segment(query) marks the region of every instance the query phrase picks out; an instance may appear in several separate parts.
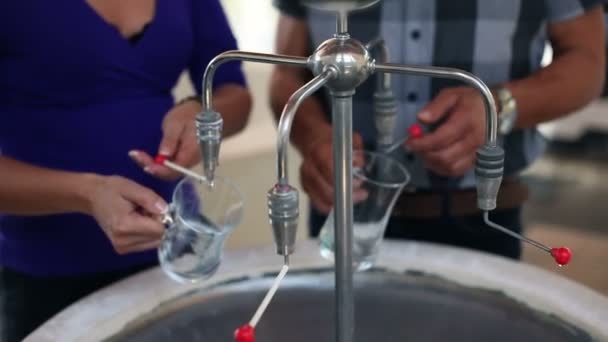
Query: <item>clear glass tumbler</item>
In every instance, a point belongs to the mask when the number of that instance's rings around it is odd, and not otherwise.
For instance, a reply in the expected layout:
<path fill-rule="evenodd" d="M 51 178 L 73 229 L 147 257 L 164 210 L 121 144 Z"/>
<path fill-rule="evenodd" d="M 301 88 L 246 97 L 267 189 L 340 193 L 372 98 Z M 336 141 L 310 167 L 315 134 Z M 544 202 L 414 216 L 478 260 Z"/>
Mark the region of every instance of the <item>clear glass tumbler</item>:
<path fill-rule="evenodd" d="M 394 205 L 404 187 L 410 181 L 410 176 L 404 166 L 396 160 L 386 155 L 374 152 L 357 150 L 353 152 L 353 159 L 362 158 L 365 162 L 363 167 L 354 167 L 353 172 L 353 192 L 368 194 L 363 199 L 354 203 L 353 214 L 353 266 L 355 270 L 362 271 L 371 268 L 376 261 L 385 230 Z M 333 208 L 320 231 L 320 252 L 323 257 L 330 260 L 334 259 L 334 211 Z"/>
<path fill-rule="evenodd" d="M 244 203 L 242 194 L 236 186 L 226 178 L 216 177 L 213 187 L 194 179 L 188 177 L 180 181 L 174 191 L 169 211 L 164 218 L 167 228 L 160 245 L 158 252 L 161 267 L 165 273 L 173 279 L 182 282 L 194 282 L 211 277 L 217 270 L 220 264 L 225 240 L 233 230 L 242 220 Z"/>

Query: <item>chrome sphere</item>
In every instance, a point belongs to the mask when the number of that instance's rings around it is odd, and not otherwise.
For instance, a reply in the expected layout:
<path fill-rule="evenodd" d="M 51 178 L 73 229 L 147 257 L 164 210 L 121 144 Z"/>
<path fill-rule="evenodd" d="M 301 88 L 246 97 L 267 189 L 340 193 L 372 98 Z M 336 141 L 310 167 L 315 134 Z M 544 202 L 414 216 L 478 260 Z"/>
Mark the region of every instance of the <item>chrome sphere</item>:
<path fill-rule="evenodd" d="M 337 72 L 336 77 L 329 81 L 327 85 L 331 90 L 339 92 L 353 90 L 370 76 L 372 65 L 370 55 L 364 45 L 357 40 L 349 38 L 338 37 L 327 40 L 320 45 L 310 58 L 309 63 L 314 75 L 318 75 L 330 66 L 334 67 Z"/>
<path fill-rule="evenodd" d="M 366 9 L 373 6 L 377 4 L 381 0 L 303 0 L 302 2 L 304 5 L 317 10 L 336 12 L 348 12 L 361 10 Z"/>

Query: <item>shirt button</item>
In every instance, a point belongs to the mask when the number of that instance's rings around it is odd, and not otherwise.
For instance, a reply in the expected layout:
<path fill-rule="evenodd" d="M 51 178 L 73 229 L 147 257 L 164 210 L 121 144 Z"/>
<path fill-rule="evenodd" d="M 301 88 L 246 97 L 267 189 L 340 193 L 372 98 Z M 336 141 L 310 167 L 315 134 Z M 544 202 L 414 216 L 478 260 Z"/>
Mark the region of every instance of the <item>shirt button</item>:
<path fill-rule="evenodd" d="M 416 40 L 420 39 L 421 33 L 420 31 L 416 29 L 411 32 L 411 38 L 414 40 Z"/>
<path fill-rule="evenodd" d="M 407 95 L 407 100 L 410 102 L 416 102 L 418 99 L 418 97 L 416 93 L 412 92 Z"/>

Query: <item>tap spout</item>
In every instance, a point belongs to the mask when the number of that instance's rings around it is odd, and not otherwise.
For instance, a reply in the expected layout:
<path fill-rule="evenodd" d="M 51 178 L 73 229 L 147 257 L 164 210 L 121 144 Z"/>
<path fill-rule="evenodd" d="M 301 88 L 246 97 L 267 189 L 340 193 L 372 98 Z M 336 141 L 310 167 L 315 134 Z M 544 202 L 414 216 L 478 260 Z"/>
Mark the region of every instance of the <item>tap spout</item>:
<path fill-rule="evenodd" d="M 290 133 L 294 117 L 302 101 L 310 96 L 328 82 L 332 78 L 337 74 L 333 68 L 329 67 L 327 69 L 307 83 L 292 95 L 285 106 L 279 123 L 277 145 L 277 165 L 278 181 L 268 192 L 267 197 L 269 221 L 270 222 L 278 254 L 287 257 L 295 251 L 295 247 L 297 228 L 299 216 L 299 198 L 298 191 L 289 184 L 287 170 L 287 152 Z"/>
<path fill-rule="evenodd" d="M 291 65 L 303 67 L 307 67 L 308 59 L 303 57 L 257 53 L 244 51 L 231 50 L 217 55 L 208 65 L 205 70 L 202 82 L 202 103 L 203 111 L 208 111 L 213 110 L 212 100 L 213 82 L 216 70 L 223 64 L 227 62 L 236 60 L 269 64 L 274 64 Z"/>
<path fill-rule="evenodd" d="M 337 74 L 333 67 L 328 67 L 320 74 L 303 86 L 290 97 L 282 112 L 278 126 L 277 153 L 277 166 L 278 184 L 287 186 L 288 182 L 287 159 L 288 161 L 287 152 L 289 143 L 289 139 L 292 125 L 295 115 L 301 103 L 307 98 L 313 94 L 326 84 L 331 79 Z"/>
<path fill-rule="evenodd" d="M 213 81 L 216 70 L 224 63 L 235 60 L 265 63 L 291 65 L 306 67 L 308 62 L 307 58 L 238 51 L 227 51 L 215 57 L 208 65 L 205 71 L 202 82 L 202 112 L 197 115 L 196 122 L 198 142 L 201 152 L 203 171 L 205 177 L 210 184 L 213 184 L 215 174 L 215 170 L 219 162 L 219 154 L 222 136 L 223 122 L 221 114 L 215 111 L 212 103 Z"/>
<path fill-rule="evenodd" d="M 486 117 L 486 129 L 485 140 L 486 146 L 491 147 L 497 146 L 497 126 L 498 120 L 495 101 L 491 92 L 487 85 L 476 76 L 470 73 L 458 69 L 437 67 L 431 67 L 415 66 L 392 64 L 384 64 L 380 63 L 375 65 L 375 72 L 396 73 L 443 78 L 459 80 L 475 88 L 482 96 L 484 104 Z"/>
<path fill-rule="evenodd" d="M 478 207 L 485 212 L 496 208 L 496 200 L 502 179 L 504 168 L 504 151 L 501 147 L 497 145 L 497 137 L 498 117 L 494 98 L 490 90 L 484 82 L 473 74 L 458 69 L 435 67 L 412 66 L 383 63 L 375 65 L 375 71 L 384 72 L 408 74 L 444 78 L 459 80 L 473 87 L 481 94 L 483 99 L 486 117 L 485 145 L 477 150 L 477 157 L 475 171 L 477 182 Z"/>

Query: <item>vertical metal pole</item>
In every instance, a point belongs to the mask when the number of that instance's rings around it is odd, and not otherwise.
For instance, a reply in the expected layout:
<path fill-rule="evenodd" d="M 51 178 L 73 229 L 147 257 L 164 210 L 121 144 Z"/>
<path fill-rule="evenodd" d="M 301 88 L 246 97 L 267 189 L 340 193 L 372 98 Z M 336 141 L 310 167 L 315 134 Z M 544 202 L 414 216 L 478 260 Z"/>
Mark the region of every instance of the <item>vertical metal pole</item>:
<path fill-rule="evenodd" d="M 335 229 L 335 270 L 336 292 L 335 304 L 336 316 L 336 342 L 354 342 L 354 299 L 352 262 L 353 228 L 352 179 L 352 97 L 354 91 L 344 93 L 332 93 L 333 137 L 333 149 L 335 188 L 334 201 Z"/>
<path fill-rule="evenodd" d="M 338 35 L 348 34 L 348 12 L 344 11 L 340 11 L 338 14 L 336 29 Z"/>

